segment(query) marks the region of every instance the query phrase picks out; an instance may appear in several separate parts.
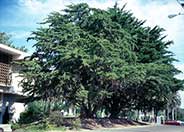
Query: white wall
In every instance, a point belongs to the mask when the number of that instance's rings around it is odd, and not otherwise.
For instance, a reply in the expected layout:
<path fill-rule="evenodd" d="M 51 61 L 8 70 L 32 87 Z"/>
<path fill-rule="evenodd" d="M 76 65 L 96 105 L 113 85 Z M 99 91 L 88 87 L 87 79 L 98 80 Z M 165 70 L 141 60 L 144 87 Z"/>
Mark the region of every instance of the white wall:
<path fill-rule="evenodd" d="M 19 66 L 14 64 L 13 66 L 12 64 L 12 84 L 11 84 L 13 88 L 13 91 L 18 94 L 23 95 L 22 91 L 22 87 L 21 87 L 20 83 L 23 78 L 20 76 L 19 71 L 20 73 L 20 68 Z M 12 107 L 13 111 L 13 115 L 12 119 L 13 121 L 17 121 L 19 119 L 20 113 L 24 111 L 25 109 L 24 103 L 20 103 L 14 102 L 16 103 L 13 103 Z"/>
<path fill-rule="evenodd" d="M 21 93 L 22 95 L 22 86 L 21 88 L 20 83 L 22 79 L 22 76 L 21 78 L 19 73 L 12 73 L 12 82 L 13 90 L 17 93 Z"/>
<path fill-rule="evenodd" d="M 25 111 L 25 107 L 23 103 L 15 103 L 12 105 L 12 109 L 14 110 L 13 118 L 12 116 L 12 121 L 18 121 L 19 117 L 20 117 L 20 113 Z"/>

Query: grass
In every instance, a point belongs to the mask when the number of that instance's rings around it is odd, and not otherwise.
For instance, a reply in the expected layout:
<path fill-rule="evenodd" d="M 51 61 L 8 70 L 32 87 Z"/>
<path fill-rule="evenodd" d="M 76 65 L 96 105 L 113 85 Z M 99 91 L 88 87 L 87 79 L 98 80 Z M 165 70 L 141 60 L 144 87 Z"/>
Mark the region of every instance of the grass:
<path fill-rule="evenodd" d="M 48 132 L 52 131 L 56 131 L 59 132 L 57 131 L 62 132 L 66 131 L 66 128 L 64 127 L 53 127 L 55 128 L 51 128 L 47 130 Z"/>
<path fill-rule="evenodd" d="M 44 129 L 38 125 L 33 125 L 28 127 L 15 130 L 14 132 L 52 132 L 50 131 L 54 132 L 54 131 L 58 132 L 62 132 L 66 131 L 66 128 L 64 127 L 59 127 L 49 126 L 49 128 L 45 129 Z"/>
<path fill-rule="evenodd" d="M 55 132 L 53 131 L 60 132 L 64 132 L 67 130 L 63 128 L 55 128 L 53 129 L 44 130 L 40 129 L 18 129 L 14 132 Z"/>

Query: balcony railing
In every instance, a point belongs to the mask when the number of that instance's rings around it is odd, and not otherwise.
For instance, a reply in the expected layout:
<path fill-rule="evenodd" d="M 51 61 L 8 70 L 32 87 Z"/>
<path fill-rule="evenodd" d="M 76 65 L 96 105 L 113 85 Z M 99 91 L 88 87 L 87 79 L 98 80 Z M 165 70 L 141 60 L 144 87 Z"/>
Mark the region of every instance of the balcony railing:
<path fill-rule="evenodd" d="M 6 86 L 11 84 L 10 68 L 10 66 L 11 65 L 7 64 L 0 62 L 0 85 L 6 85 Z"/>

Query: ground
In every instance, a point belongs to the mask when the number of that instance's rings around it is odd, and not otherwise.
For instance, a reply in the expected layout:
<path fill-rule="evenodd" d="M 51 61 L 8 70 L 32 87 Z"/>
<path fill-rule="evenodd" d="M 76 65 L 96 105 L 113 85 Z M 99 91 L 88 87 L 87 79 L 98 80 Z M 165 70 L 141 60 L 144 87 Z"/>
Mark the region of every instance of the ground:
<path fill-rule="evenodd" d="M 184 132 L 184 126 L 168 126 L 164 125 L 166 126 L 150 126 L 140 127 L 128 128 L 116 129 L 112 129 L 98 130 L 94 130 L 90 132 Z"/>
<path fill-rule="evenodd" d="M 49 132 L 184 132 L 184 126 L 176 126 L 160 125 L 162 126 L 154 125 L 148 125 L 146 126 L 130 126 L 122 128 L 112 128 L 102 129 L 102 128 L 95 130 L 85 130 L 87 129 L 79 130 L 66 130 L 68 131 L 61 130 L 57 129 L 59 130 L 46 131 Z M 15 132 L 47 132 L 43 130 L 44 131 L 36 130 L 31 130 L 27 131 L 26 129 L 26 131 L 22 130 L 19 130 Z"/>

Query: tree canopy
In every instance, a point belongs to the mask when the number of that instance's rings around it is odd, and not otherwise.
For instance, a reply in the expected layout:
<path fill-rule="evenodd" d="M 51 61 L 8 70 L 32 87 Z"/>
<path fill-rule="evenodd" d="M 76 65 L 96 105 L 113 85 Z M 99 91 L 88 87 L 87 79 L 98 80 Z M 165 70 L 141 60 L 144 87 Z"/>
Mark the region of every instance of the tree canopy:
<path fill-rule="evenodd" d="M 11 39 L 11 35 L 9 35 L 4 32 L 0 32 L 0 43 L 3 44 L 4 44 L 11 47 L 19 50 L 25 52 L 29 51 L 28 50 L 25 46 L 17 47 L 13 45 Z"/>
<path fill-rule="evenodd" d="M 92 118 L 96 116 L 97 111 L 105 109 L 106 114 L 113 118 L 117 117 L 120 113 L 130 109 L 148 111 L 154 110 L 157 111 L 164 109 L 168 103 L 170 95 L 176 94 L 178 90 L 183 89 L 183 81 L 176 79 L 175 75 L 179 73 L 172 63 L 175 60 L 172 52 L 168 51 L 168 46 L 174 42 L 166 41 L 163 35 L 164 29 L 157 26 L 154 27 L 144 26 L 145 21 L 137 20 L 130 11 L 125 10 L 125 6 L 119 8 L 116 3 L 115 6 L 106 10 L 91 8 L 85 3 L 75 5 L 70 5 L 60 13 L 56 12 L 51 13 L 44 22 L 40 23 L 48 26 L 38 28 L 28 40 L 32 39 L 36 41 L 35 46 L 35 51 L 28 59 L 21 63 L 26 68 L 22 71 L 24 79 L 22 82 L 23 89 L 29 96 L 31 100 L 37 100 L 41 99 L 49 102 L 61 100 L 73 105 L 80 107 L 81 117 L 88 117 Z"/>

